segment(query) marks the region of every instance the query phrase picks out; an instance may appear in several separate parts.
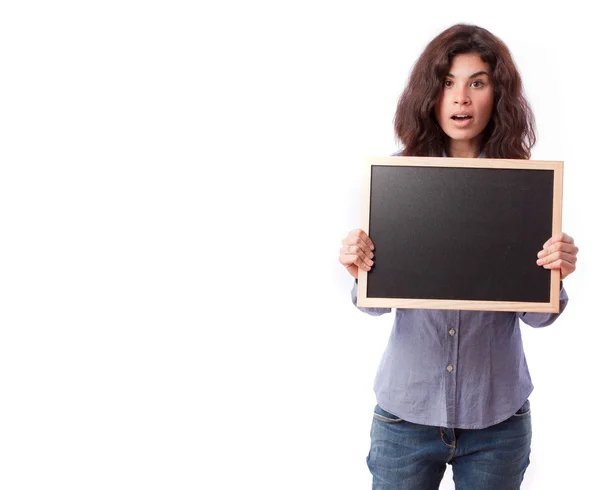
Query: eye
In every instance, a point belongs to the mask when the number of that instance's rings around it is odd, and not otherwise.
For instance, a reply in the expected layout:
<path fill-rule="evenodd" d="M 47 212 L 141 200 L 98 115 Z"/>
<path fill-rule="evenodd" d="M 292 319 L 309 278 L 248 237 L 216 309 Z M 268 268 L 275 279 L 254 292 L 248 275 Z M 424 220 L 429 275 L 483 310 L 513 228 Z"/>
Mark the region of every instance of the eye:
<path fill-rule="evenodd" d="M 444 86 L 447 87 L 451 87 L 453 83 L 451 80 L 448 79 L 444 81 Z"/>
<path fill-rule="evenodd" d="M 484 84 L 483 82 L 479 80 L 475 80 L 472 84 L 473 87 L 476 88 L 481 88 L 485 85 Z"/>

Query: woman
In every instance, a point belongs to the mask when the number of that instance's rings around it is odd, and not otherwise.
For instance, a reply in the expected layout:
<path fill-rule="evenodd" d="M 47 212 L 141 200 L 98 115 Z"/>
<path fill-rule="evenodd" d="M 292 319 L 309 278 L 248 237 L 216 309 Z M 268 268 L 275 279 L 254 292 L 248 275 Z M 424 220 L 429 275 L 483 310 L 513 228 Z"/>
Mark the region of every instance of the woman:
<path fill-rule="evenodd" d="M 371 433 L 371 446 L 367 462 L 373 477 L 373 489 L 438 489 L 447 463 L 453 465 L 453 476 L 457 489 L 482 490 L 518 489 L 528 465 L 531 441 L 531 426 L 528 397 L 533 390 L 520 335 L 519 319 L 535 328 L 550 325 L 561 314 L 396 309 L 393 328 L 375 380 L 376 404 Z M 535 140 L 531 110 L 522 93 L 521 79 L 506 45 L 487 30 L 472 25 L 456 25 L 443 32 L 430 42 L 418 60 L 398 104 L 395 120 L 396 134 L 404 145 L 402 155 L 528 159 Z M 563 280 L 575 270 L 578 250 L 570 236 L 561 232 L 542 245 L 537 264 L 548 269 L 559 269 Z M 357 278 L 359 268 L 369 271 L 373 265 L 375 246 L 363 230 L 353 230 L 343 239 L 339 260 L 353 278 Z M 363 312 L 378 315 L 390 312 L 390 308 L 359 308 Z M 561 281 L 560 312 L 565 308 L 568 298 Z M 351 295 L 356 306 L 356 283 Z"/>

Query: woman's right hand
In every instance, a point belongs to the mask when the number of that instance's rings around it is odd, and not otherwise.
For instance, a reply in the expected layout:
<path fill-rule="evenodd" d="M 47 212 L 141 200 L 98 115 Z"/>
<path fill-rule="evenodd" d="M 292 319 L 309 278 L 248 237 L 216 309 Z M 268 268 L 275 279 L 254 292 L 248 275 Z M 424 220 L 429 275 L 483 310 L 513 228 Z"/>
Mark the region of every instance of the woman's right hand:
<path fill-rule="evenodd" d="M 374 244 L 368 236 L 363 230 L 358 229 L 352 231 L 343 239 L 339 257 L 339 261 L 347 270 L 352 277 L 358 278 L 358 271 L 359 267 L 366 271 L 370 271 L 374 263 L 372 259 L 374 256 L 373 252 L 374 248 Z"/>

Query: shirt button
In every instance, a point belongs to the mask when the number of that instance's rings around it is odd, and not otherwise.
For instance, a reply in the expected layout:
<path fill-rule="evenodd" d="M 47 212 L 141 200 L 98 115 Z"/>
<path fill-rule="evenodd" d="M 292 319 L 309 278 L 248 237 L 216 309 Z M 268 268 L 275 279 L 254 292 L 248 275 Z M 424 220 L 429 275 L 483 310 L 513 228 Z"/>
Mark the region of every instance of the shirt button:
<path fill-rule="evenodd" d="M 454 329 L 450 329 L 449 332 L 450 335 L 453 336 L 455 335 L 456 331 Z"/>
<path fill-rule="evenodd" d="M 453 367 L 452 365 L 448 365 L 446 369 L 447 369 L 448 372 L 452 372 L 453 371 Z"/>

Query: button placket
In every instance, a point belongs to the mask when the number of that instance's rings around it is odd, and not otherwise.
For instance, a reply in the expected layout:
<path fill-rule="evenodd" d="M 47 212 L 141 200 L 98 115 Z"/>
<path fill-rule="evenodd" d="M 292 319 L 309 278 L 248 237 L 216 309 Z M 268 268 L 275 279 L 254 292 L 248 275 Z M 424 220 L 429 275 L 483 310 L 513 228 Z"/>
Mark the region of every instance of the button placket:
<path fill-rule="evenodd" d="M 458 328 L 460 320 L 460 311 L 454 311 L 448 313 L 445 331 L 439 332 L 446 337 L 444 343 L 446 347 L 447 362 L 445 368 L 446 372 L 444 376 L 444 389 L 446 397 L 446 408 L 447 420 L 451 423 L 456 422 L 456 404 L 457 386 L 458 380 L 457 376 L 458 346 Z"/>

